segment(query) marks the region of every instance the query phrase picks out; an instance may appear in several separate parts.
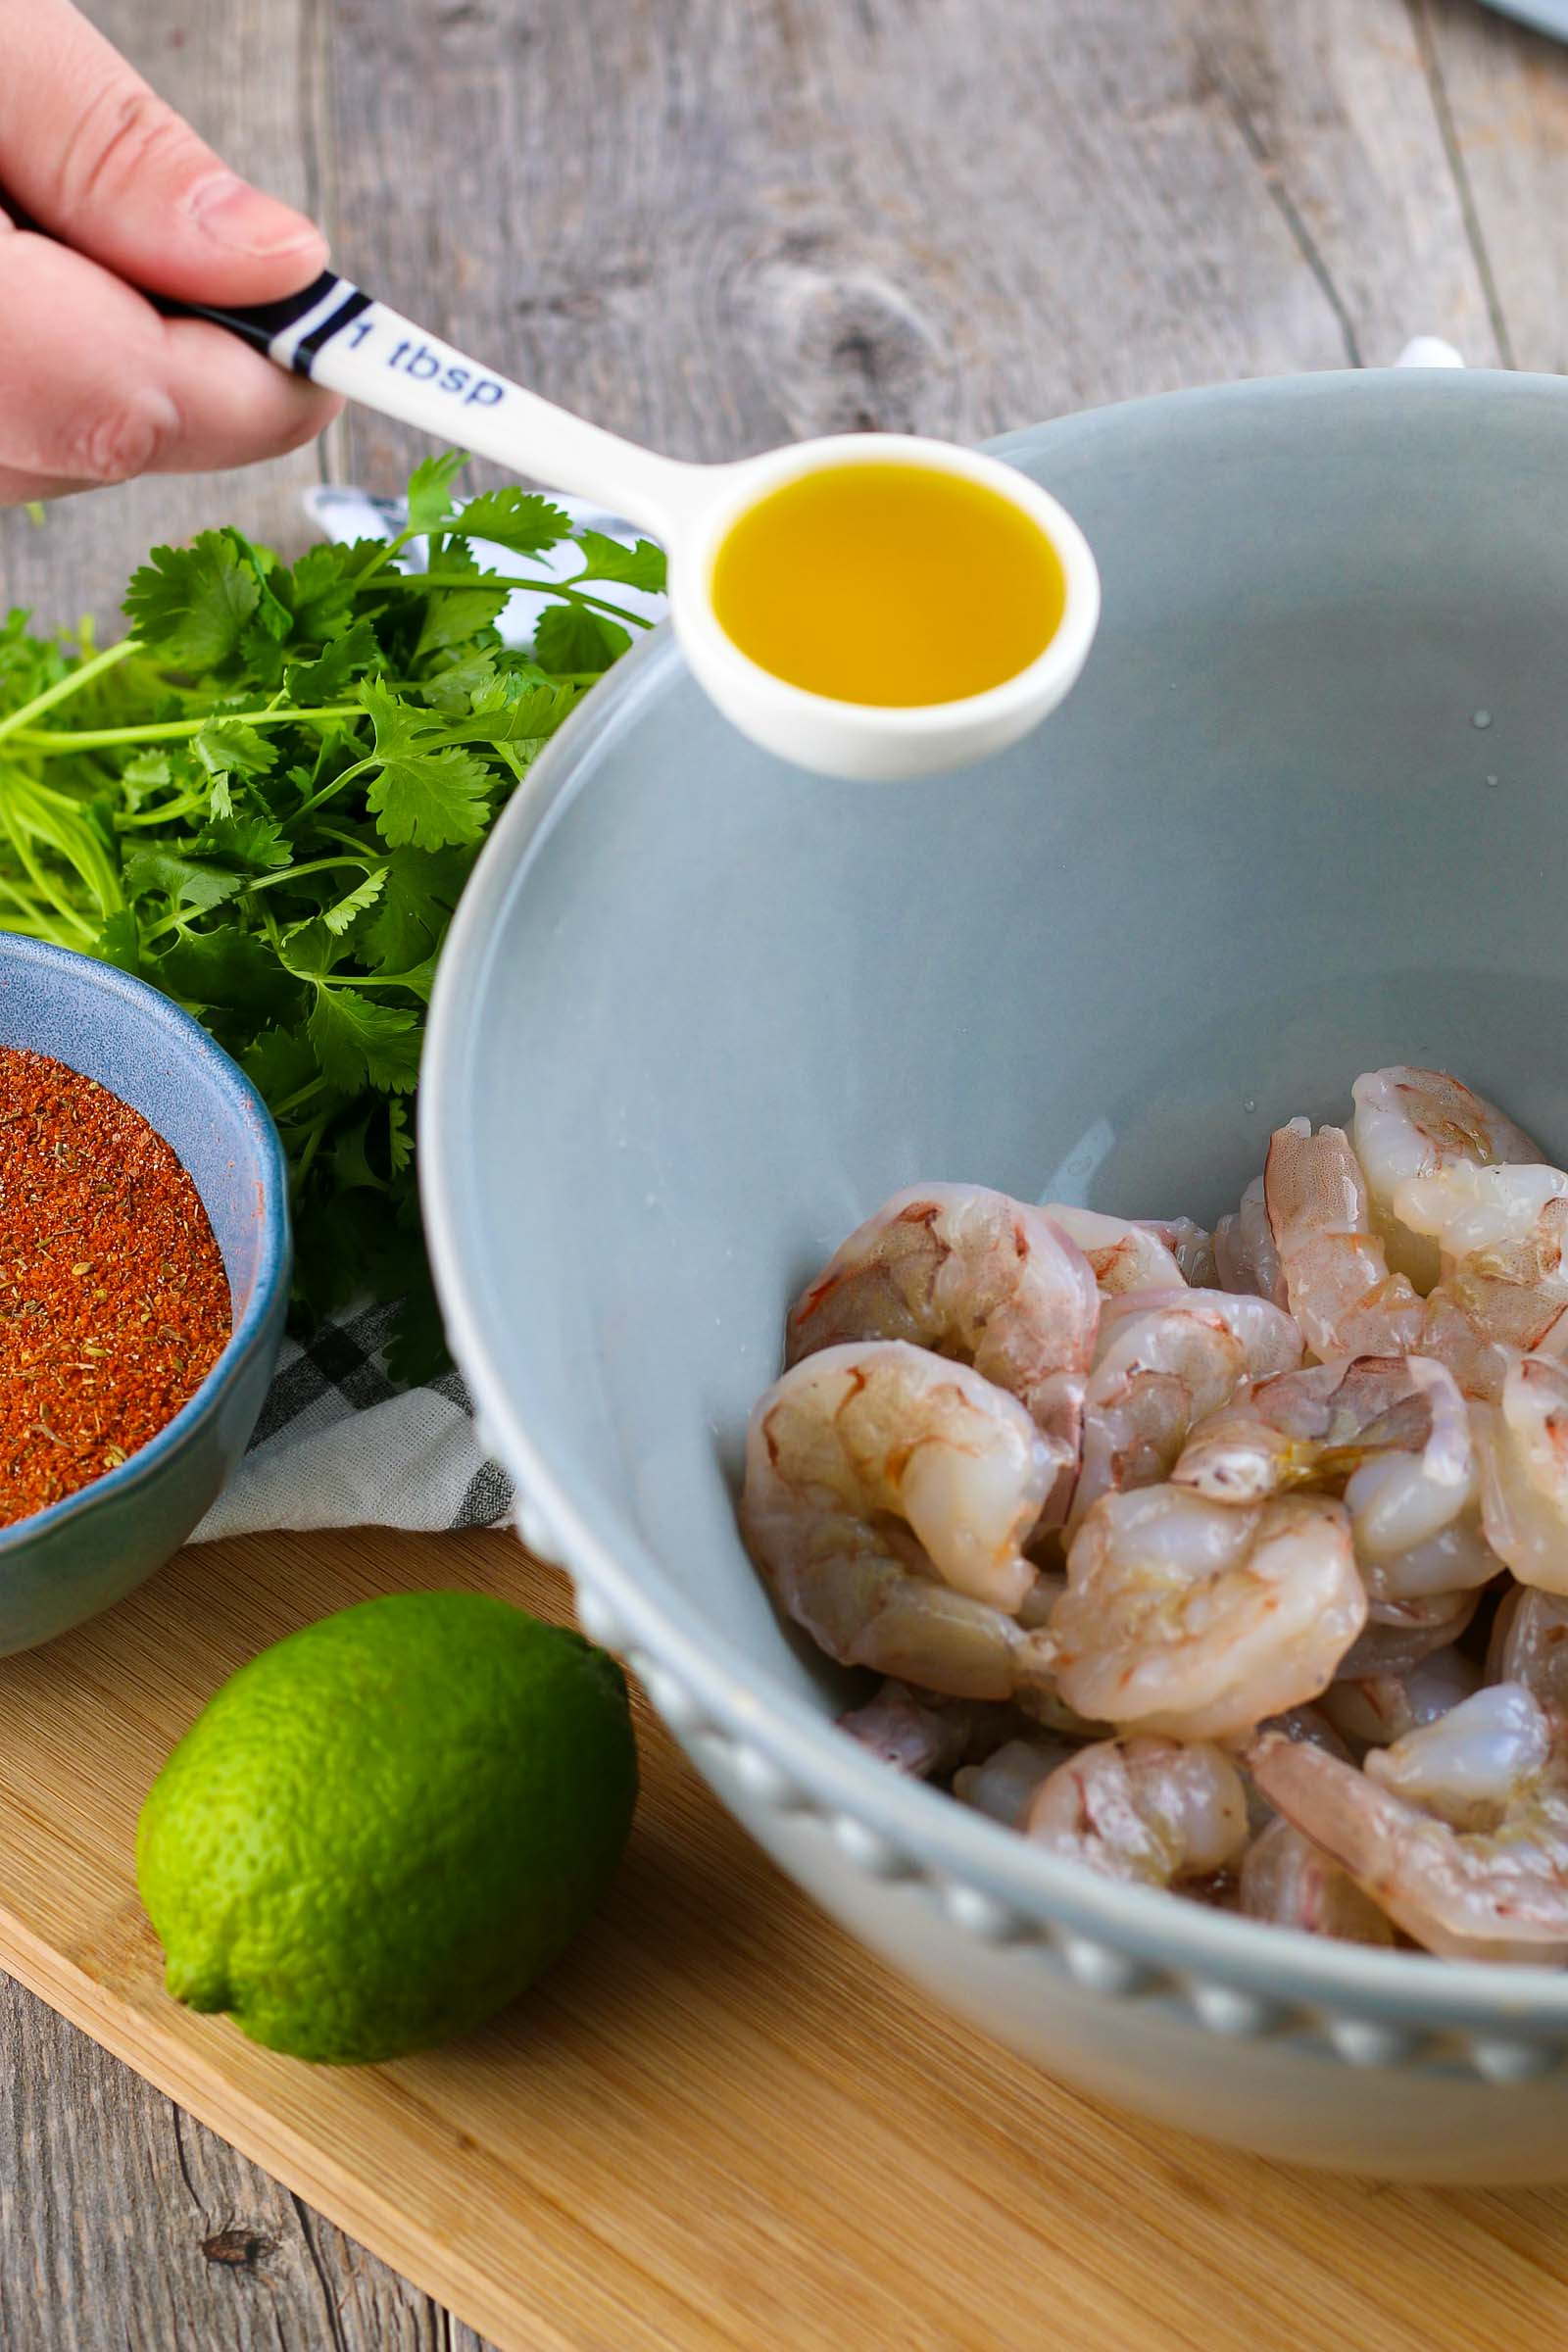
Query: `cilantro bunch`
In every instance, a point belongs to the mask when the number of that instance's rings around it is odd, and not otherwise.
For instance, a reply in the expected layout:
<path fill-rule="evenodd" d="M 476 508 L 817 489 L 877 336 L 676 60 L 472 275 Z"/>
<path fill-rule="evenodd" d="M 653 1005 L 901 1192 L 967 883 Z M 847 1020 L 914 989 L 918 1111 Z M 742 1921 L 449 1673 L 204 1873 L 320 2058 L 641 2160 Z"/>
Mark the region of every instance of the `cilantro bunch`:
<path fill-rule="evenodd" d="M 206 531 L 187 549 L 156 548 L 123 601 L 132 633 L 109 648 L 33 636 L 18 611 L 0 627 L 0 925 L 102 957 L 157 985 L 198 1017 L 249 1072 L 276 1118 L 289 1156 L 297 1243 L 296 1309 L 306 1323 L 362 1295 L 403 1302 L 397 1368 L 425 1377 L 443 1358 L 419 1227 L 411 1111 L 434 965 L 462 886 L 491 822 L 543 744 L 645 622 L 614 600 L 616 587 L 662 588 L 662 553 L 578 530 L 543 497 L 505 487 L 452 509 L 457 456 L 424 462 L 410 480 L 408 527 L 395 542 L 314 547 L 290 566 L 232 528 Z M 524 562 L 569 540 L 583 561 L 568 580 L 480 570 L 468 540 L 494 541 Z M 528 654 L 503 648 L 494 622 L 514 587 L 552 597 Z M 428 541 L 426 567 L 403 570 L 390 560 L 415 539 Z"/>

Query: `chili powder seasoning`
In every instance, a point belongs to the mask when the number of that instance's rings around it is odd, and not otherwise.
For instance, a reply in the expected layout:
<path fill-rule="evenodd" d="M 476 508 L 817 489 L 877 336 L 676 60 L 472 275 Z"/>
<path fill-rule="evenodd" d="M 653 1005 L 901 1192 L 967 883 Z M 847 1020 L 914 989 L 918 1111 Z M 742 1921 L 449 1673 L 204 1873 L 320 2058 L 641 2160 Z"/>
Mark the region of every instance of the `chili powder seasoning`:
<path fill-rule="evenodd" d="M 0 1526 L 35 1513 L 123 1461 L 157 1434 L 195 1391 L 231 1335 L 230 1297 L 220 1254 L 196 1188 L 172 1149 L 137 1111 L 99 1085 L 54 1058 L 0 1046 Z"/>

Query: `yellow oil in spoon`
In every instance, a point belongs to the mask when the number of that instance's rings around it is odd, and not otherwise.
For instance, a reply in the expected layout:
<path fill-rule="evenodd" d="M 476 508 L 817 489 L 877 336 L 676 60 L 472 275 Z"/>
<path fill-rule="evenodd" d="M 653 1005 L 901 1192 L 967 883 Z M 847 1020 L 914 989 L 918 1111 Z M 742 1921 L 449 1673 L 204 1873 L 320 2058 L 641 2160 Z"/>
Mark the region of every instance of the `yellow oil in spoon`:
<path fill-rule="evenodd" d="M 1003 496 L 959 476 L 913 465 L 849 464 L 817 470 L 771 493 L 743 514 L 719 547 L 710 586 L 715 616 L 732 641 L 759 665 L 790 683 L 833 699 L 881 706 L 918 706 L 960 700 L 997 686 L 1026 667 L 1047 647 L 1061 621 L 1066 588 L 1060 561 L 1046 534 Z"/>

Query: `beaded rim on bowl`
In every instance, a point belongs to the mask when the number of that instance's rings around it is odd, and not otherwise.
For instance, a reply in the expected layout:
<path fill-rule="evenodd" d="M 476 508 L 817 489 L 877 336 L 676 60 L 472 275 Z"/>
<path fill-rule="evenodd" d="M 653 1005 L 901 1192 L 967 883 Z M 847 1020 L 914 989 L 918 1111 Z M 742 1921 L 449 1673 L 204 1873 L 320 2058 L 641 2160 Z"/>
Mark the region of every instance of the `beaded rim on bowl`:
<path fill-rule="evenodd" d="M 60 971 L 98 989 L 108 1003 L 117 1000 L 150 1024 L 177 1036 L 198 1054 L 217 1097 L 250 1129 L 264 1169 L 257 1269 L 251 1294 L 218 1358 L 197 1389 L 163 1428 L 124 1461 L 43 1509 L 0 1529 L 0 1557 L 132 1489 L 177 1449 L 230 1383 L 242 1359 L 264 1335 L 291 1270 L 287 1169 L 280 1139 L 261 1096 L 243 1070 L 189 1013 L 155 988 L 113 965 L 24 935 L 0 931 L 0 972 L 8 965 Z"/>
<path fill-rule="evenodd" d="M 494 954 L 497 916 L 595 748 L 625 729 L 679 658 L 663 627 L 626 657 L 541 755 L 497 825 L 464 895 L 446 947 L 433 1000 L 420 1108 L 420 1159 L 428 1240 L 451 1343 L 475 1396 L 485 1441 L 517 1482 L 524 1539 L 569 1569 L 589 1630 L 628 1660 L 678 1736 L 698 1748 L 718 1740 L 755 1803 L 817 1817 L 859 1869 L 927 1881 L 957 1927 L 972 1935 L 1048 1942 L 1077 1983 L 1115 1999 L 1180 1992 L 1197 2024 L 1228 2038 L 1312 2027 L 1336 2057 L 1352 2066 L 1464 2063 L 1497 2083 L 1525 2081 L 1568 2056 L 1568 1973 L 1340 1944 L 1098 1878 L 1069 1860 L 1043 1852 L 931 1788 L 891 1772 L 713 1631 L 664 1577 L 656 1554 L 594 1494 L 589 1479 L 558 1477 L 514 1410 L 484 1336 L 484 1293 L 454 1241 L 467 1132 L 460 1111 L 472 1010 Z M 1323 403 L 1454 401 L 1490 418 L 1500 404 L 1568 399 L 1561 379 L 1455 369 L 1433 391 L 1426 376 L 1388 371 L 1273 379 L 1156 397 L 1008 435 L 993 447 L 1009 458 L 1112 434 L 1162 440 L 1171 414 L 1197 407 L 1320 411 Z"/>

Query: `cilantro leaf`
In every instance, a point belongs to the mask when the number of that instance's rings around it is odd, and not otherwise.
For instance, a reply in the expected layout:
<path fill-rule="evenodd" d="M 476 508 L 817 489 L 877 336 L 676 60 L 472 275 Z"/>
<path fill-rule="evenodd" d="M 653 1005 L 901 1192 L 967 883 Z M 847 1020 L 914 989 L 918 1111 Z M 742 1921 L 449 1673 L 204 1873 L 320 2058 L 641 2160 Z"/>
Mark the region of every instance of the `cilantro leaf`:
<path fill-rule="evenodd" d="M 101 929 L 92 952 L 100 958 L 137 977 L 142 976 L 139 926 L 133 910 L 125 909 L 109 917 Z"/>
<path fill-rule="evenodd" d="M 348 987 L 318 987 L 306 1027 L 323 1072 L 332 1084 L 349 1093 L 368 1085 L 389 1092 L 410 1092 L 417 1077 L 422 1022 L 413 1010 L 378 1004 Z"/>
<path fill-rule="evenodd" d="M 384 866 L 368 872 L 356 886 L 322 911 L 321 919 L 332 934 L 341 937 L 361 914 L 372 906 L 386 886 L 387 872 Z"/>
<path fill-rule="evenodd" d="M 222 863 L 256 871 L 274 870 L 291 862 L 293 853 L 277 821 L 267 815 L 246 814 L 237 816 L 213 816 L 196 840 L 193 848 Z"/>
<path fill-rule="evenodd" d="M 349 627 L 356 591 L 356 575 L 367 560 L 358 545 L 350 547 L 322 543 L 308 550 L 291 568 L 285 584 L 292 607 L 291 640 L 296 643 L 326 644 Z"/>
<path fill-rule="evenodd" d="M 137 850 L 126 858 L 122 874 L 125 897 L 133 903 L 149 896 L 166 895 L 176 908 L 189 907 L 200 912 L 210 910 L 233 897 L 240 887 L 240 877 L 218 866 L 191 858 L 170 849 L 148 847 Z"/>
<path fill-rule="evenodd" d="M 551 605 L 539 619 L 534 642 L 535 657 L 546 670 L 565 673 L 602 672 L 629 646 L 629 634 L 624 628 L 577 605 Z"/>
<path fill-rule="evenodd" d="M 381 656 L 373 625 L 364 617 L 334 637 L 315 662 L 289 664 L 282 679 L 290 702 L 305 709 L 335 702 L 344 694 L 353 676 L 374 664 Z"/>
<path fill-rule="evenodd" d="M 550 548 L 570 535 L 570 518 L 544 496 L 511 485 L 478 494 L 464 505 L 454 526 L 463 538 L 487 540 L 521 555 L 534 555 Z"/>
<path fill-rule="evenodd" d="M 395 849 L 388 858 L 384 868 L 386 880 L 381 900 L 362 941 L 364 955 L 376 970 L 394 971 L 409 968 L 428 956 L 445 930 L 470 865 L 467 855 L 451 849 L 425 855 L 412 849 Z"/>
<path fill-rule="evenodd" d="M 169 664 L 196 669 L 219 667 L 235 653 L 262 592 L 253 566 L 243 562 L 231 536 L 223 531 L 205 531 L 184 551 L 160 546 L 132 576 L 122 606 L 137 635 Z"/>
<path fill-rule="evenodd" d="M 301 1030 L 270 1026 L 261 1029 L 241 1056 L 241 1066 L 273 1110 L 308 1086 L 318 1074 L 315 1049 Z"/>
<path fill-rule="evenodd" d="M 414 470 L 408 486 L 408 530 L 415 535 L 425 535 L 443 528 L 453 517 L 450 488 L 455 477 L 468 462 L 466 453 L 449 452 L 423 460 Z"/>
<path fill-rule="evenodd" d="M 280 1020 L 298 1010 L 301 995 L 299 983 L 280 966 L 274 954 L 258 935 L 227 925 L 205 933 L 186 932 L 167 948 L 157 962 L 156 975 L 161 985 L 180 999 L 229 1010 L 251 1012 L 260 1017 Z"/>
<path fill-rule="evenodd" d="M 210 775 L 234 774 L 253 776 L 268 773 L 276 761 L 276 747 L 265 734 L 240 720 L 219 716 L 208 719 L 192 739 L 191 750 Z"/>
<path fill-rule="evenodd" d="M 640 539 L 630 548 L 609 536 L 587 529 L 575 534 L 575 544 L 582 549 L 586 560 L 583 571 L 573 577 L 623 584 L 651 593 L 662 593 L 666 585 L 666 564 L 663 551 L 654 542 Z"/>
<path fill-rule="evenodd" d="M 414 1142 L 409 1130 L 408 1110 L 401 1101 L 394 1099 L 387 1103 L 389 1164 L 393 1175 L 402 1173 L 411 1165 L 414 1152 Z"/>
<path fill-rule="evenodd" d="M 382 838 L 392 847 L 410 844 L 426 851 L 480 840 L 488 815 L 489 775 L 482 761 L 465 750 L 453 747 L 433 752 L 408 751 L 387 759 L 366 795 Z"/>
<path fill-rule="evenodd" d="M 492 625 L 511 598 L 511 589 L 476 586 L 428 591 L 424 616 L 416 648 L 416 661 L 440 649 L 466 644 Z"/>

